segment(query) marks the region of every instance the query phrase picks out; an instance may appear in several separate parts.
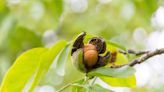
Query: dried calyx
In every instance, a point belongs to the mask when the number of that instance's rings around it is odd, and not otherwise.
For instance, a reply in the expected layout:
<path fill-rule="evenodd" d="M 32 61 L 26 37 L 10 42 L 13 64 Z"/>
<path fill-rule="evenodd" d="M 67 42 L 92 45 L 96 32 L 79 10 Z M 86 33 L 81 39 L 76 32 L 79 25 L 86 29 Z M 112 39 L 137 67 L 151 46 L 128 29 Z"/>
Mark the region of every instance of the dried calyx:
<path fill-rule="evenodd" d="M 84 31 L 83 33 L 82 33 L 78 36 L 73 44 L 72 50 L 71 54 L 73 63 L 77 69 L 83 72 L 88 72 L 92 70 L 93 69 L 104 66 L 109 62 L 110 54 L 110 52 L 108 52 L 104 55 L 106 56 L 102 56 L 98 55 L 101 54 L 105 53 L 106 49 L 106 44 L 104 40 L 105 39 L 103 39 L 99 37 L 95 37 L 91 38 L 87 44 L 84 44 L 83 41 L 86 34 Z"/>

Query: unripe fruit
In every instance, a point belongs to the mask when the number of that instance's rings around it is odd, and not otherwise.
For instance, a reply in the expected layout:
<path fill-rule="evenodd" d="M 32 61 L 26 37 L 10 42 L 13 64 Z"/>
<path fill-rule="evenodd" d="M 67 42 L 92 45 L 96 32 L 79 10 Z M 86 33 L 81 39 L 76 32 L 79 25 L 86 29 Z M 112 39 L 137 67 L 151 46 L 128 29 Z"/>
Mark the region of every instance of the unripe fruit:
<path fill-rule="evenodd" d="M 92 68 L 92 66 L 94 66 L 97 62 L 98 58 L 98 54 L 97 50 L 95 46 L 91 44 L 88 44 L 84 46 L 84 63 L 87 67 Z"/>

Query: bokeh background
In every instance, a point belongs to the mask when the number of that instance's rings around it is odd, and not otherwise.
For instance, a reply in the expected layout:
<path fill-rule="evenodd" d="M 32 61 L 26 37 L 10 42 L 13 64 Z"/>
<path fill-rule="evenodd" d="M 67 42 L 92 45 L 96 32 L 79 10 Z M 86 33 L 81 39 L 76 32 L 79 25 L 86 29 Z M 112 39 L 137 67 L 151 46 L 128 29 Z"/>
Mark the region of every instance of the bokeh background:
<path fill-rule="evenodd" d="M 69 41 L 76 35 L 83 31 L 103 37 L 108 40 L 114 41 L 128 48 L 138 50 L 152 50 L 164 47 L 164 0 L 0 0 L 0 84 L 4 75 L 8 69 L 13 63 L 18 56 L 23 52 L 31 48 L 44 46 L 45 47 L 49 47 L 53 45 L 57 40 L 64 39 Z M 136 70 L 137 83 L 137 87 L 135 88 L 115 87 L 111 87 L 99 80 L 97 82 L 101 83 L 104 87 L 113 89 L 117 92 L 164 92 L 164 55 L 160 55 L 150 59 L 146 62 L 142 64 L 135 66 Z M 36 89 L 36 92 L 54 92 L 57 88 L 75 78 L 77 78 L 81 75 L 77 75 L 78 71 L 76 71 L 71 65 L 68 61 L 67 67 L 69 70 L 66 76 L 62 76 L 53 74 L 53 64 L 46 76 L 41 81 Z"/>

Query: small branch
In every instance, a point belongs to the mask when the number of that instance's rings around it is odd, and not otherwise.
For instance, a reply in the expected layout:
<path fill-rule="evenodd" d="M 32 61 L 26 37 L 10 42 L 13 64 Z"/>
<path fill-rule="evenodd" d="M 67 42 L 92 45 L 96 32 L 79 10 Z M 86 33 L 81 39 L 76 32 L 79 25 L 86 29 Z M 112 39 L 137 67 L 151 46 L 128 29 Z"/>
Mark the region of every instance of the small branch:
<path fill-rule="evenodd" d="M 164 54 L 164 48 L 160 48 L 162 49 L 157 49 L 154 51 L 147 51 L 145 54 L 138 58 L 133 60 L 130 62 L 126 64 L 120 65 L 111 66 L 111 68 L 119 68 L 126 65 L 132 66 L 132 67 L 136 65 L 137 64 L 143 63 L 143 62 L 152 57 L 157 55 Z"/>
<path fill-rule="evenodd" d="M 156 49 L 155 51 L 149 52 L 146 54 L 134 60 L 127 64 L 130 66 L 133 66 L 137 64 L 139 64 L 154 56 L 162 54 L 164 54 L 164 48 L 160 48 L 162 49 Z"/>
<path fill-rule="evenodd" d="M 145 54 L 146 54 L 150 51 L 137 51 L 130 49 L 126 51 L 119 50 L 120 53 L 125 54 L 133 54 L 137 56 Z"/>
<path fill-rule="evenodd" d="M 130 54 L 135 54 L 136 56 L 146 54 L 150 51 L 134 51 L 136 50 L 129 49 L 128 52 Z"/>

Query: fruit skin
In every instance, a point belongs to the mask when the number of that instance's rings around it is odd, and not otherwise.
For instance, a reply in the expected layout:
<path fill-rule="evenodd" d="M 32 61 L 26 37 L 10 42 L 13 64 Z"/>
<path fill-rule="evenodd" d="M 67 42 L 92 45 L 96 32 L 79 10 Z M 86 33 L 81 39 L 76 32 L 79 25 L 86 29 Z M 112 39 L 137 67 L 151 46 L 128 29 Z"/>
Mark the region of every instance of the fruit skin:
<path fill-rule="evenodd" d="M 85 64 L 87 68 L 91 68 L 97 63 L 98 59 L 98 54 L 97 50 L 95 46 L 91 44 L 88 44 L 84 45 L 84 64 Z"/>

